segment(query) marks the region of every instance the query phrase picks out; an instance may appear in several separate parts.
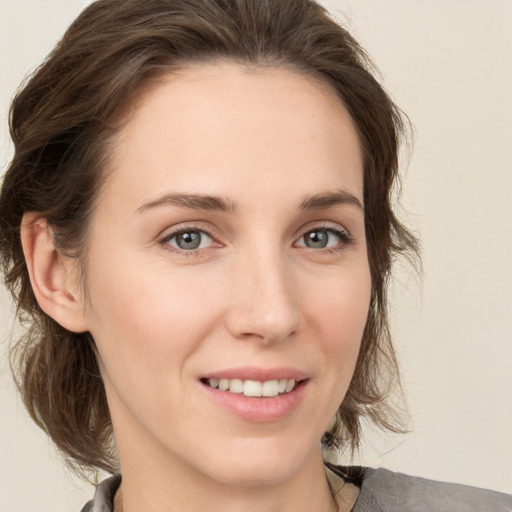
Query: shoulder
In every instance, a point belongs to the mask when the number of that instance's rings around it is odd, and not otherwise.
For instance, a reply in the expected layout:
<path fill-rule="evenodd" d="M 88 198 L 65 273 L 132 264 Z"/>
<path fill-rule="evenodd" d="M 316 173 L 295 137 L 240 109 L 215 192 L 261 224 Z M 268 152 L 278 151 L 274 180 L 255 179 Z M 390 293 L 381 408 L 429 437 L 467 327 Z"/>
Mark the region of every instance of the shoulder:
<path fill-rule="evenodd" d="M 121 475 L 115 475 L 104 480 L 97 486 L 94 499 L 90 501 L 82 508 L 81 512 L 112 512 L 113 508 L 113 502 L 115 494 L 121 482 Z"/>
<path fill-rule="evenodd" d="M 415 511 L 430 512 L 439 511 L 462 512 L 512 512 L 512 495 L 465 485 L 441 482 L 394 472 L 381 468 L 377 469 L 363 468 L 364 474 L 359 498 L 353 512 L 411 512 Z"/>

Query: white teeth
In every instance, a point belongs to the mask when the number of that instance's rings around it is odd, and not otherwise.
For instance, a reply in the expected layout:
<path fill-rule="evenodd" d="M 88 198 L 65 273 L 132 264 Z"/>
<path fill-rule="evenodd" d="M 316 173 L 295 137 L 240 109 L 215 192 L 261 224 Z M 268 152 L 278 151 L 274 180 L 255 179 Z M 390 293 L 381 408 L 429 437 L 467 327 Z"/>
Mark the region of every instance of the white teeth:
<path fill-rule="evenodd" d="M 292 380 L 288 380 L 286 387 L 285 392 L 287 392 L 291 391 L 294 387 L 296 382 L 295 379 L 290 379 Z"/>
<path fill-rule="evenodd" d="M 272 381 L 265 381 L 262 385 L 262 396 L 268 396 L 266 397 L 277 396 L 278 394 L 278 383 L 277 379 Z"/>
<path fill-rule="evenodd" d="M 273 397 L 283 393 L 287 393 L 294 389 L 296 383 L 296 379 L 286 379 L 266 381 L 262 382 L 253 380 L 229 379 L 218 379 L 213 378 L 205 380 L 210 387 L 219 389 L 222 391 L 228 391 L 232 393 L 241 394 L 248 397 Z"/>
<path fill-rule="evenodd" d="M 229 391 L 232 393 L 243 393 L 243 381 L 239 379 L 231 379 L 229 382 Z"/>
<path fill-rule="evenodd" d="M 258 381 L 249 380 L 245 380 L 243 386 L 243 394 L 248 397 L 261 397 L 262 395 L 262 383 Z"/>

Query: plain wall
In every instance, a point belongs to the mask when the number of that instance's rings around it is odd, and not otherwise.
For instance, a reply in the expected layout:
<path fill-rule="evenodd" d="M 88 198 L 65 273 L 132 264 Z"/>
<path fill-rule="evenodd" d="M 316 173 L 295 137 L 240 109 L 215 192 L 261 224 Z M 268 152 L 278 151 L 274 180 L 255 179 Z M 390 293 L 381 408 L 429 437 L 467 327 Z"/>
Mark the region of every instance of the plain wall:
<path fill-rule="evenodd" d="M 422 287 L 408 269 L 398 272 L 392 303 L 392 319 L 412 422 L 410 435 L 386 436 L 369 430 L 363 451 L 356 461 L 368 465 L 380 465 L 407 473 L 512 492 L 512 329 L 510 319 L 512 315 L 512 72 L 510 62 L 512 46 L 512 2 L 508 0 L 477 1 L 433 0 L 428 2 L 361 0 L 324 1 L 368 50 L 383 73 L 383 81 L 400 107 L 409 115 L 416 131 L 415 149 L 404 178 L 403 192 L 407 223 L 422 236 L 424 271 Z M 44 435 L 31 423 L 16 396 L 5 354 L 13 323 L 12 306 L 3 290 L 0 294 L 0 512 L 44 510 L 63 511 L 78 510 L 93 494 L 92 486 L 75 481 L 61 468 Z M 6 169 L 11 153 L 6 120 L 9 100 L 25 74 L 36 66 L 87 2 L 75 0 L 0 0 L 0 170 Z"/>

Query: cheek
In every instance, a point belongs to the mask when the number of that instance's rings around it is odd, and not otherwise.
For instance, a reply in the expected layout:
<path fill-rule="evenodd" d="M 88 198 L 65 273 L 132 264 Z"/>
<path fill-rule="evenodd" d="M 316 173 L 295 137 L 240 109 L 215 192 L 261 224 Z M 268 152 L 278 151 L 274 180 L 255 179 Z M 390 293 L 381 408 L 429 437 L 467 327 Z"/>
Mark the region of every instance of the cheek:
<path fill-rule="evenodd" d="M 204 293 L 186 293 L 187 283 L 182 283 L 174 276 L 166 276 L 164 272 L 145 273 L 144 278 L 137 278 L 135 272 L 125 272 L 112 270 L 100 278 L 93 290 L 94 319 L 91 331 L 98 347 L 101 369 L 113 418 L 126 418 L 128 414 L 136 418 L 149 431 L 160 425 L 171 431 L 176 414 L 184 415 L 191 414 L 186 392 L 176 393 L 178 389 L 183 391 L 186 378 L 190 372 L 187 363 L 201 347 L 214 323 L 211 302 Z"/>
<path fill-rule="evenodd" d="M 334 393 L 339 397 L 346 392 L 354 371 L 368 314 L 371 290 L 371 281 L 368 269 L 364 266 L 358 270 L 340 274 L 337 279 L 333 278 L 325 292 L 312 295 L 310 302 L 311 320 L 310 324 L 317 333 L 321 333 L 323 347 L 322 354 L 325 359 L 322 363 L 325 367 L 333 370 L 329 374 Z"/>
<path fill-rule="evenodd" d="M 193 350 L 193 341 L 203 331 L 207 332 L 210 321 L 209 314 L 212 310 L 208 295 L 204 293 L 193 293 L 193 283 L 182 283 L 174 276 L 166 276 L 164 272 L 147 273 L 139 278 L 129 275 L 137 273 L 133 271 L 125 273 L 115 270 L 98 279 L 93 291 L 92 335 L 103 341 L 105 350 L 111 348 L 118 352 L 123 352 L 129 357 L 138 351 L 148 358 L 151 352 L 160 353 L 161 357 L 168 351 L 171 343 L 174 357 L 185 351 Z"/>
<path fill-rule="evenodd" d="M 338 275 L 334 275 L 323 281 L 324 284 L 316 289 L 316 293 L 312 293 L 309 302 L 312 313 L 329 333 L 329 338 L 343 340 L 350 345 L 350 340 L 356 344 L 360 342 L 368 314 L 371 291 L 371 281 L 369 271 L 366 266 L 361 265 L 361 268 L 341 270 Z"/>
<path fill-rule="evenodd" d="M 156 265 L 152 266 L 127 257 L 120 256 L 111 259 L 123 265 L 104 265 L 90 278 L 90 291 L 92 307 L 90 313 L 90 331 L 97 345 L 106 385 L 115 386 L 117 394 L 125 396 L 144 396 L 150 401 L 157 396 L 152 382 L 158 381 L 158 386 L 167 389 L 177 385 L 184 361 L 197 349 L 202 338 L 206 336 L 211 323 L 212 311 L 208 306 L 208 297 L 203 293 L 192 293 L 194 285 Z"/>

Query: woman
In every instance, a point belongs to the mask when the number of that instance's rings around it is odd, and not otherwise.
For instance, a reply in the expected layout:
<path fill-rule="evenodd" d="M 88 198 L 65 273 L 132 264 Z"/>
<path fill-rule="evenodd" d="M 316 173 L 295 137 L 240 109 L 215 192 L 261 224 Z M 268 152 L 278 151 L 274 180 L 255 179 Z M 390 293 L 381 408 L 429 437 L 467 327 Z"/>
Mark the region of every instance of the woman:
<path fill-rule="evenodd" d="M 400 476 L 381 470 L 325 466 L 321 447 L 350 449 L 359 445 L 361 420 L 366 417 L 384 429 L 398 431 L 403 427 L 385 400 L 397 370 L 387 328 L 386 283 L 395 254 L 417 251 L 415 238 L 397 221 L 389 202 L 397 172 L 398 144 L 405 127 L 399 111 L 369 72 L 366 57 L 355 41 L 314 3 L 303 1 L 98 1 L 83 12 L 51 56 L 14 100 L 11 118 L 16 153 L 4 181 L 0 203 L 2 254 L 7 285 L 14 292 L 21 315 L 31 315 L 32 328 L 16 352 L 21 392 L 31 415 L 76 467 L 105 470 L 117 475 L 101 484 L 94 499 L 83 510 L 293 510 L 458 510 L 510 510 L 511 498 L 502 494 Z"/>

